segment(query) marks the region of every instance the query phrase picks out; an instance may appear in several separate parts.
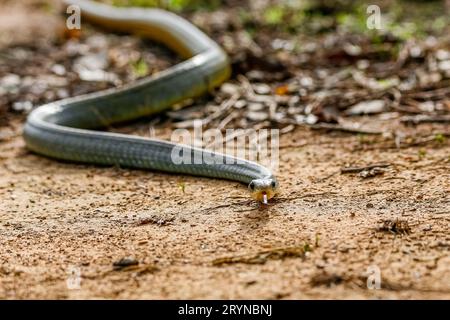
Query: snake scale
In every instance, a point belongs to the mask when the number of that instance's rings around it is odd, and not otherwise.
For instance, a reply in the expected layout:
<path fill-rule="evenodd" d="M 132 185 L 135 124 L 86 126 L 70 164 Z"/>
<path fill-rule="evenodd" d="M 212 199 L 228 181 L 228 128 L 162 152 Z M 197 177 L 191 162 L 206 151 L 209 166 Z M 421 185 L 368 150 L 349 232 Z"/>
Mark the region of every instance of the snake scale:
<path fill-rule="evenodd" d="M 23 134 L 27 147 L 36 153 L 53 158 L 70 161 L 103 165 L 113 165 L 232 180 L 247 184 L 254 199 L 265 203 L 275 195 L 278 184 L 276 179 L 269 169 L 254 162 L 235 158 L 228 155 L 220 155 L 224 159 L 221 163 L 173 163 L 171 155 L 176 144 L 166 141 L 97 130 L 112 124 L 127 121 L 160 112 L 183 100 L 201 95 L 223 83 L 230 76 L 230 64 L 227 55 L 213 40 L 188 21 L 172 13 L 159 9 L 119 8 L 87 0 L 70 0 L 65 2 L 69 5 L 77 5 L 81 8 L 82 18 L 115 30 L 137 33 L 163 43 L 183 57 L 184 61 L 166 70 L 124 86 L 65 99 L 43 105 L 35 109 L 28 115 Z M 185 146 L 191 153 L 192 157 L 215 156 L 219 155 L 205 149 Z"/>

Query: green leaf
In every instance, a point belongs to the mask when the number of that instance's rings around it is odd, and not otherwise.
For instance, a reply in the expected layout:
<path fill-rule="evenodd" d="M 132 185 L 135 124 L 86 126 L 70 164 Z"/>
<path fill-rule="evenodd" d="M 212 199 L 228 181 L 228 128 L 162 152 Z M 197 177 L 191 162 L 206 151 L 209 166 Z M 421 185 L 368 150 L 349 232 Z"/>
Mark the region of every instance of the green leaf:
<path fill-rule="evenodd" d="M 145 60 L 141 59 L 132 65 L 133 69 L 133 72 L 136 77 L 144 77 L 148 75 L 149 73 L 149 68 Z"/>

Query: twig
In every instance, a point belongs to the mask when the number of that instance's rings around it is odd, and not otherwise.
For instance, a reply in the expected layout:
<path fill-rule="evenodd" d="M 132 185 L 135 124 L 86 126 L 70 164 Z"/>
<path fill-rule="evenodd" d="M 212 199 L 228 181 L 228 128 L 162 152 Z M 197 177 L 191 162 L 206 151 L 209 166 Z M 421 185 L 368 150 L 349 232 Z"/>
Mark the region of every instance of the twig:
<path fill-rule="evenodd" d="M 282 119 L 284 120 L 273 121 L 280 124 L 291 124 L 299 126 L 304 126 L 317 130 L 333 130 L 352 133 L 365 134 L 380 135 L 384 133 L 380 131 L 375 131 L 363 129 L 353 128 L 346 126 L 327 123 L 310 124 L 302 122 L 299 122 L 292 119 Z"/>
<path fill-rule="evenodd" d="M 421 115 L 411 116 L 404 116 L 399 120 L 403 123 L 416 124 L 423 123 L 438 122 L 443 123 L 450 122 L 450 115 L 431 115 L 419 114 Z"/>
<path fill-rule="evenodd" d="M 418 92 L 416 92 L 408 94 L 409 97 L 423 99 L 439 98 L 443 98 L 447 96 L 447 94 L 450 94 L 450 88 L 446 87 L 442 87 L 444 88 L 439 88 L 434 90 Z"/>
<path fill-rule="evenodd" d="M 223 102 L 220 106 L 218 110 L 204 119 L 202 121 L 202 125 L 206 125 L 210 123 L 211 121 L 216 119 L 220 117 L 222 115 L 236 103 L 240 96 L 239 94 L 235 94 L 229 99 Z"/>
<path fill-rule="evenodd" d="M 383 133 L 384 132 L 379 131 L 375 131 L 362 129 L 352 128 L 340 125 L 337 125 L 325 123 L 322 123 L 318 124 L 311 125 L 309 126 L 313 129 L 318 129 L 333 130 L 352 133 L 366 134 L 379 135 Z"/>
<path fill-rule="evenodd" d="M 360 167 L 349 167 L 341 168 L 340 172 L 342 173 L 340 174 L 351 173 L 357 173 L 361 172 L 365 170 L 368 170 L 376 168 L 383 168 L 391 166 L 393 164 L 387 163 L 377 163 L 379 164 L 374 164 L 366 166 Z"/>

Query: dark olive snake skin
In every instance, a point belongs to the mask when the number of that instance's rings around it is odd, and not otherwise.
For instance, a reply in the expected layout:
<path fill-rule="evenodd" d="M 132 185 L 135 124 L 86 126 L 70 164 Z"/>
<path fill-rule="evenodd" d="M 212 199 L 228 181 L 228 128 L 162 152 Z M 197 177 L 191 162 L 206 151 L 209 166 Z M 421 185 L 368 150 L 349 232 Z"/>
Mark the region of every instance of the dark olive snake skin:
<path fill-rule="evenodd" d="M 67 4 L 77 5 L 81 8 L 82 18 L 86 18 L 96 23 L 119 30 L 134 31 L 161 41 L 182 55 L 186 60 L 164 71 L 126 86 L 57 101 L 39 107 L 30 113 L 25 124 L 23 135 L 28 148 L 37 153 L 53 158 L 78 162 L 148 169 L 185 174 L 227 179 L 249 184 L 254 180 L 268 180 L 274 184 L 276 180 L 268 169 L 256 163 L 219 154 L 203 149 L 185 146 L 192 153 L 192 157 L 217 156 L 225 157 L 220 163 L 176 164 L 172 161 L 172 150 L 176 145 L 166 141 L 95 130 L 111 124 L 125 121 L 160 112 L 185 99 L 198 96 L 219 85 L 229 77 L 230 69 L 228 57 L 216 43 L 189 22 L 175 14 L 156 9 L 117 8 L 86 0 L 69 0 Z"/>

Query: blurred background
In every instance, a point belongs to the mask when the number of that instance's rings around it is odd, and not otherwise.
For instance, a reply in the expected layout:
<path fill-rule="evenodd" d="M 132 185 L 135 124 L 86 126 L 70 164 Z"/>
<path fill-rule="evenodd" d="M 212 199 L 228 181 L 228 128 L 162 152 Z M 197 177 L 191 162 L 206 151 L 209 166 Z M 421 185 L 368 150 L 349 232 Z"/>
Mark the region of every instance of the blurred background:
<path fill-rule="evenodd" d="M 167 119 L 177 127 L 189 127 L 195 118 L 205 118 L 217 111 L 220 105 L 234 96 L 233 107 L 223 112 L 207 125 L 218 127 L 276 127 L 288 132 L 298 125 L 361 132 L 382 132 L 381 124 L 363 124 L 356 116 L 397 112 L 394 117 L 405 123 L 427 121 L 447 122 L 449 104 L 450 59 L 449 34 L 449 1 L 362 1 L 256 0 L 252 1 L 188 0 L 107 0 L 103 1 L 118 6 L 158 7 L 173 11 L 190 20 L 218 42 L 230 55 L 233 65 L 233 77 L 213 96 L 185 102 L 183 112 L 168 112 L 155 121 L 165 123 Z M 128 35 L 118 35 L 98 29 L 83 21 L 80 30 L 67 30 L 65 23 L 68 16 L 60 2 L 55 0 L 2 0 L 0 7 L 0 112 L 4 125 L 9 114 L 25 114 L 38 105 L 58 99 L 120 85 L 162 70 L 178 62 L 178 57 L 160 45 Z"/>

